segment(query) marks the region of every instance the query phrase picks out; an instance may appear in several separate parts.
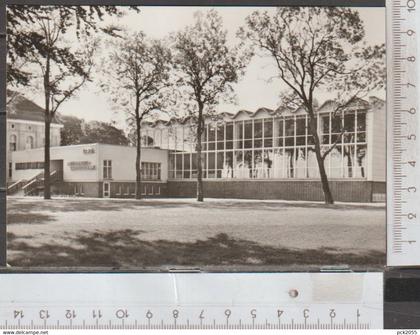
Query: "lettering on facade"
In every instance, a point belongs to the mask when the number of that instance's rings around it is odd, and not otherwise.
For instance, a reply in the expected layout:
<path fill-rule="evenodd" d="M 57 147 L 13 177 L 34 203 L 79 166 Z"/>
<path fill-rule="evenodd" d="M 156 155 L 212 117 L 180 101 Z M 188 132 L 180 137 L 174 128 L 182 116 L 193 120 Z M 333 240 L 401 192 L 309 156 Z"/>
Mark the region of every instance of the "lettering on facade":
<path fill-rule="evenodd" d="M 76 170 L 95 170 L 96 168 L 95 164 L 94 166 L 90 161 L 70 161 L 72 162 L 68 162 L 68 166 L 69 166 L 71 170 L 75 171 Z"/>
<path fill-rule="evenodd" d="M 84 154 L 94 154 L 95 152 L 95 148 L 91 147 L 92 148 L 84 148 L 83 151 Z"/>

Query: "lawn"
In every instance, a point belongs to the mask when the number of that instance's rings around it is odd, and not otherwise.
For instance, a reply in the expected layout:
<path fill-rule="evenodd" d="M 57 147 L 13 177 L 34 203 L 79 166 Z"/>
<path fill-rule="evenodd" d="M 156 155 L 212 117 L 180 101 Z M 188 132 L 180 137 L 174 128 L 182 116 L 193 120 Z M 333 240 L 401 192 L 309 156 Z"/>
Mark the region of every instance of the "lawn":
<path fill-rule="evenodd" d="M 385 263 L 385 206 L 381 204 L 345 204 L 325 205 L 321 203 L 248 200 L 209 199 L 203 203 L 198 203 L 191 199 L 152 199 L 142 200 L 90 199 L 73 198 L 45 201 L 39 198 L 27 198 L 9 197 L 7 202 L 8 210 L 8 262 L 11 266 L 74 267 L 86 267 L 95 266 L 121 268 L 170 267 L 178 266 L 220 269 L 302 270 L 310 268 L 331 265 L 349 265 L 353 270 L 380 269 Z"/>

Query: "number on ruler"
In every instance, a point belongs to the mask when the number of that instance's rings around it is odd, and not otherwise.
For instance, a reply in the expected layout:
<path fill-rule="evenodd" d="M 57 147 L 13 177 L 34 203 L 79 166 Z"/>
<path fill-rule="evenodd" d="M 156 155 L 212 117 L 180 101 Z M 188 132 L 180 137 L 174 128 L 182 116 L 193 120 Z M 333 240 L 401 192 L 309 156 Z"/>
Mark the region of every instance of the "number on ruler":
<path fill-rule="evenodd" d="M 39 313 L 39 318 L 42 319 L 46 320 L 46 319 L 50 318 L 50 315 L 48 310 L 40 310 Z"/>
<path fill-rule="evenodd" d="M 14 310 L 14 319 L 22 319 L 24 316 L 23 310 Z"/>
<path fill-rule="evenodd" d="M 408 0 L 407 3 L 407 10 L 410 12 L 415 11 L 416 3 L 416 1 L 414 0 Z"/>
<path fill-rule="evenodd" d="M 412 193 L 416 193 L 417 190 L 415 186 L 409 186 L 411 187 L 407 187 L 407 192 Z"/>
<path fill-rule="evenodd" d="M 72 319 L 76 318 L 76 314 L 74 310 L 66 310 L 65 315 L 66 318 L 68 319 Z"/>
<path fill-rule="evenodd" d="M 125 309 L 118 309 L 115 313 L 116 317 L 119 319 L 123 319 L 128 318 L 129 315 L 127 310 Z"/>
<path fill-rule="evenodd" d="M 149 309 L 146 314 L 146 318 L 148 319 L 148 323 L 150 324 L 150 322 L 153 317 L 153 314 Z"/>

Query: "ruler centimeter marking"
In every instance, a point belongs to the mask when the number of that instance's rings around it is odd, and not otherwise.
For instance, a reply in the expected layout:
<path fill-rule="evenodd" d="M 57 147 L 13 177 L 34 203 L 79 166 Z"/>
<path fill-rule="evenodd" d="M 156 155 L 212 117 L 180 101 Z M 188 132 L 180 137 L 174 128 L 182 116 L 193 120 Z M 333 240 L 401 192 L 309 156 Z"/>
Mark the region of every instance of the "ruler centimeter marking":
<path fill-rule="evenodd" d="M 419 119 L 417 85 L 418 65 L 417 48 L 419 15 L 418 0 L 389 0 L 387 4 L 387 110 L 388 119 L 387 136 L 388 155 L 387 218 L 387 266 L 401 266 L 420 265 L 420 237 L 419 213 L 420 196 L 419 177 L 420 163 L 417 159 L 419 147 L 418 131 Z"/>
<path fill-rule="evenodd" d="M 0 329 L 371 329 L 371 323 L 362 313 L 363 305 L 358 308 L 353 306 L 344 310 L 339 305 L 332 308 L 323 306 L 302 308 L 296 316 L 297 309 L 293 308 L 290 312 L 295 318 L 288 316 L 288 307 L 281 310 L 281 316 L 278 316 L 280 309 L 270 308 L 249 309 L 246 317 L 243 309 L 237 312 L 234 308 L 219 308 L 210 312 L 206 307 L 182 308 L 176 307 L 170 308 L 148 309 L 144 314 L 144 308 L 126 309 L 115 309 L 104 307 L 100 309 L 91 309 L 84 307 L 67 310 L 54 309 L 53 313 L 46 309 L 31 309 L 27 307 L 23 309 L 4 311 L 11 316 L 9 320 L 0 321 Z M 167 318 L 149 317 L 148 313 L 166 314 Z M 54 319 L 54 313 L 60 314 L 61 318 Z M 144 318 L 132 318 L 141 314 Z M 234 317 L 235 312 L 243 317 Z M 32 318 L 35 314 L 39 314 L 37 319 Z M 257 317 L 257 309 L 262 316 Z M 345 316 L 338 316 L 345 312 Z"/>
<path fill-rule="evenodd" d="M 278 329 L 377 329 L 383 327 L 383 273 L 317 273 L 211 274 L 64 274 L 5 274 L 0 277 L 0 329 Z"/>

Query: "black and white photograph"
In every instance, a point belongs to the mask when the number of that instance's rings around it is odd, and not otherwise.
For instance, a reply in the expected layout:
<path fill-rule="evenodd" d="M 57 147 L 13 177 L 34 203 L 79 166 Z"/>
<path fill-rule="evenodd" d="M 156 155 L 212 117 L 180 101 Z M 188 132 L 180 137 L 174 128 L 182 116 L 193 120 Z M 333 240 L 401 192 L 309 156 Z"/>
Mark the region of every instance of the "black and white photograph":
<path fill-rule="evenodd" d="M 386 263 L 386 108 L 385 7 L 357 7 L 141 6 L 7 5 L 7 139 L 6 156 L 7 190 L 7 263 L 9 267 L 143 269 L 176 268 L 230 271 L 305 271 L 317 269 L 381 270 Z"/>

